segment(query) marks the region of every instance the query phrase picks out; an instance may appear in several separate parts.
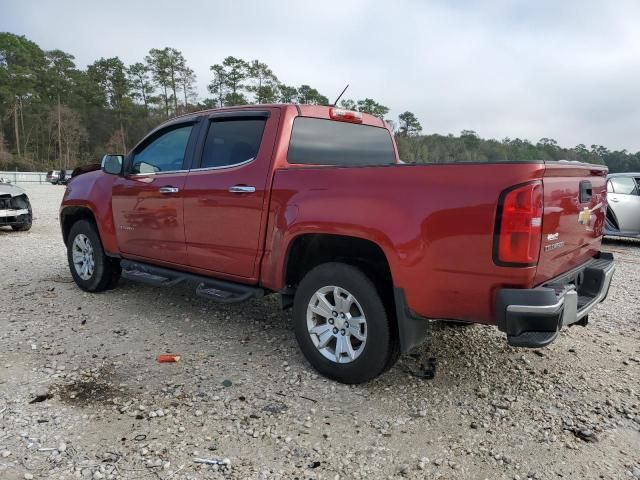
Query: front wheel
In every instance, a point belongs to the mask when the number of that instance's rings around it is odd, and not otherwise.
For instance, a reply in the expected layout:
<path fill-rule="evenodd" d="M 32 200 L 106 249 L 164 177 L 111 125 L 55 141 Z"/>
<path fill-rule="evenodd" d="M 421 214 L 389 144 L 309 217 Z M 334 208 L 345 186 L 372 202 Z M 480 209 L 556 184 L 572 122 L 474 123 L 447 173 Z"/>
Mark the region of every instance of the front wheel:
<path fill-rule="evenodd" d="M 71 228 L 67 244 L 68 261 L 71 273 L 77 285 L 83 290 L 91 292 L 104 291 L 116 285 L 120 275 L 120 268 L 116 261 L 105 255 L 98 233 L 94 224 L 86 220 L 78 220 Z"/>
<path fill-rule="evenodd" d="M 309 271 L 299 285 L 294 300 L 294 317 L 296 338 L 303 353 L 312 366 L 323 375 L 343 383 L 356 384 L 365 382 L 379 375 L 390 365 L 394 350 L 392 343 L 393 339 L 386 310 L 374 284 L 362 271 L 352 266 L 340 263 L 325 263 Z"/>

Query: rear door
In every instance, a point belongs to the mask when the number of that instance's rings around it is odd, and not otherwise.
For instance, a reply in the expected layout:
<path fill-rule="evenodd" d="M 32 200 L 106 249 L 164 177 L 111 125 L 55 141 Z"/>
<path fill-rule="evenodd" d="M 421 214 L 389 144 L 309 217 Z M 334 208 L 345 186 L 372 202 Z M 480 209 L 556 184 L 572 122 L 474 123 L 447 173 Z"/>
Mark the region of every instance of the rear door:
<path fill-rule="evenodd" d="M 196 158 L 185 183 L 185 232 L 189 265 L 196 269 L 243 279 L 257 278 L 257 262 L 262 251 L 269 187 L 268 183 L 274 146 L 279 120 L 279 108 L 215 113 L 204 121 L 196 150 Z"/>
<path fill-rule="evenodd" d="M 610 190 L 608 194 L 609 206 L 612 210 L 617 221 L 620 232 L 626 232 L 635 234 L 640 233 L 640 189 L 638 185 L 638 180 L 632 176 L 613 176 L 609 178 Z"/>
<path fill-rule="evenodd" d="M 126 256 L 136 257 L 153 262 L 181 265 L 187 264 L 183 214 L 184 188 L 187 172 L 187 166 L 190 161 L 196 136 L 197 124 L 194 120 L 183 122 L 177 122 L 153 133 L 140 144 L 130 155 L 127 162 L 128 171 L 126 175 L 115 180 L 112 190 L 112 204 L 117 238 L 120 249 Z"/>
<path fill-rule="evenodd" d="M 576 267 L 596 255 L 599 251 L 604 224 L 607 203 L 606 194 L 606 167 L 595 165 L 565 162 L 546 162 L 543 180 L 544 193 L 543 206 L 542 238 L 539 263 L 535 283 L 541 283 Z"/>

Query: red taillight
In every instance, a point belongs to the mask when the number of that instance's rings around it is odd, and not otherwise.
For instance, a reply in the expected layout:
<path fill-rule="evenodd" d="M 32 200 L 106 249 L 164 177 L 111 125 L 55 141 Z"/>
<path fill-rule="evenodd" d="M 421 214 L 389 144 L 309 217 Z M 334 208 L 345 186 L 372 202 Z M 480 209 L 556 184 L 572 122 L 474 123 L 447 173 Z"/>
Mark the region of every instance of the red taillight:
<path fill-rule="evenodd" d="M 360 112 L 352 111 L 339 108 L 331 107 L 329 113 L 331 120 L 336 120 L 353 123 L 362 123 L 362 113 Z"/>
<path fill-rule="evenodd" d="M 496 237 L 494 243 L 494 259 L 497 264 L 507 266 L 526 266 L 535 265 L 538 261 L 541 241 L 543 206 L 543 191 L 541 182 L 537 181 L 506 190 L 501 195 L 498 210 L 496 229 Z"/>

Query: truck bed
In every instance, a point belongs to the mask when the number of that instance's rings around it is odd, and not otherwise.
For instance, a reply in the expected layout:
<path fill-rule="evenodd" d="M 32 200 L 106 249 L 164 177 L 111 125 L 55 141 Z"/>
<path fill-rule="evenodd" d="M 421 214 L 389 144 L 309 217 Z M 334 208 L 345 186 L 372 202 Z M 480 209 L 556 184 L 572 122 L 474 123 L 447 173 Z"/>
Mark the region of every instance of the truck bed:
<path fill-rule="evenodd" d="M 594 186 L 593 204 L 602 201 L 601 167 L 567 164 L 548 165 L 543 162 L 475 163 L 379 166 L 375 167 L 310 167 L 278 169 L 274 174 L 265 259 L 262 266 L 266 285 L 277 285 L 280 274 L 273 261 L 279 257 L 297 231 L 335 232 L 373 240 L 382 248 L 391 268 L 394 286 L 404 290 L 408 303 L 417 314 L 429 318 L 445 318 L 494 324 L 493 300 L 498 289 L 506 287 L 531 288 L 595 255 L 602 231 L 595 223 L 589 228 L 578 224 L 578 186 L 580 179 L 591 178 Z M 560 233 L 568 248 L 541 255 L 539 265 L 517 268 L 498 266 L 493 260 L 496 208 L 501 192 L 514 185 L 536 180 L 544 180 L 543 250 L 548 232 Z"/>

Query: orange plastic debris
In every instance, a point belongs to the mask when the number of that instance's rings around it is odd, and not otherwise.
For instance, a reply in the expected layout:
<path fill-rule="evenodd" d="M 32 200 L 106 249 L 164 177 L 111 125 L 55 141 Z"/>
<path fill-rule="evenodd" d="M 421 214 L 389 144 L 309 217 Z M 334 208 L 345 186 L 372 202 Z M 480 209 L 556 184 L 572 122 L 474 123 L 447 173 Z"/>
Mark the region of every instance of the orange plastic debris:
<path fill-rule="evenodd" d="M 181 357 L 180 355 L 168 354 L 160 354 L 162 355 L 158 355 L 157 360 L 158 363 L 172 363 L 177 362 L 179 361 Z"/>

